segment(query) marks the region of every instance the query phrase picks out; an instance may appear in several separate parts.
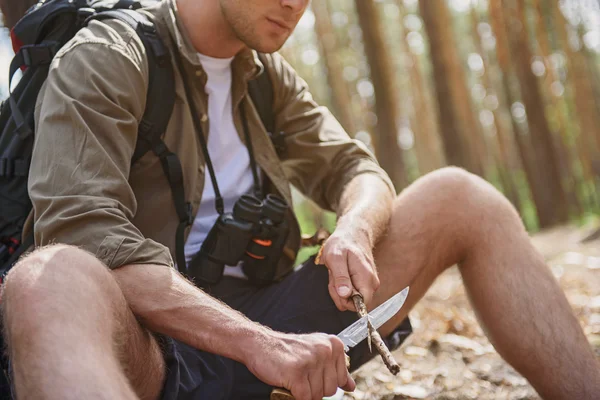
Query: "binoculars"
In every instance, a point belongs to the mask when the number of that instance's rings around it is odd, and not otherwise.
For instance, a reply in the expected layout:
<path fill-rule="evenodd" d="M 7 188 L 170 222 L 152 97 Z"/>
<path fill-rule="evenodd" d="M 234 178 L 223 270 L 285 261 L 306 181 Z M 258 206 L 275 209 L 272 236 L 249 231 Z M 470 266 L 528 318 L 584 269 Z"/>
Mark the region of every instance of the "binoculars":
<path fill-rule="evenodd" d="M 263 201 L 253 195 L 243 195 L 236 202 L 231 213 L 222 213 L 209 232 L 198 253 L 192 258 L 187 267 L 187 275 L 195 279 L 198 286 L 214 285 L 221 280 L 225 265 L 234 266 L 243 261 L 242 269 L 251 282 L 258 285 L 265 285 L 273 282 L 278 264 L 289 232 L 289 227 L 285 215 L 289 207 L 281 197 L 269 193 Z"/>

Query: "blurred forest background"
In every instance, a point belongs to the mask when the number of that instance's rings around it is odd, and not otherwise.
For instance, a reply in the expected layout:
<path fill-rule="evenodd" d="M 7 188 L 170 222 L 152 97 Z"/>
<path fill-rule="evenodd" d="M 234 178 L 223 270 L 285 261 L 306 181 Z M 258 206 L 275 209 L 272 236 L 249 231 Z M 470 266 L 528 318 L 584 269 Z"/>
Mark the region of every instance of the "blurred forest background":
<path fill-rule="evenodd" d="M 530 231 L 570 222 L 583 223 L 599 217 L 600 208 L 600 1 L 591 0 L 320 0 L 313 2 L 293 35 L 281 52 L 306 80 L 318 102 L 329 107 L 352 136 L 368 145 L 392 178 L 399 191 L 420 176 L 445 165 L 457 165 L 483 177 L 500 189 L 518 209 Z M 297 205 L 305 233 L 313 232 L 320 226 L 332 229 L 335 218 L 298 197 Z M 12 53 L 7 31 L 0 35 L 0 96 L 7 96 L 7 70 Z M 5 25 L 10 26 L 34 0 L 0 0 L 8 3 Z"/>
<path fill-rule="evenodd" d="M 328 106 L 351 135 L 369 145 L 399 190 L 422 175 L 445 165 L 460 166 L 487 179 L 505 194 L 520 212 L 529 230 L 534 231 L 571 221 L 582 223 L 598 217 L 600 207 L 600 3 L 596 0 L 354 0 L 315 0 L 291 39 L 281 52 L 308 82 L 317 101 Z M 330 217 L 321 222 L 319 212 L 313 212 L 316 225 L 330 223 Z"/>

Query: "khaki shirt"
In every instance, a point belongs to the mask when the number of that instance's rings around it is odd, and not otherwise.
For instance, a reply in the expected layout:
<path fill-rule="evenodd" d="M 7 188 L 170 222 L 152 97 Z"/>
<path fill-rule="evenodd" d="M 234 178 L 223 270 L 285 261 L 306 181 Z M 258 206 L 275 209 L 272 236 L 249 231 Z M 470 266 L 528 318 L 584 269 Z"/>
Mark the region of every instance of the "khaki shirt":
<path fill-rule="evenodd" d="M 138 126 L 145 108 L 148 79 L 148 62 L 143 44 L 133 29 L 118 20 L 94 21 L 60 50 L 51 64 L 48 78 L 38 98 L 35 119 L 37 129 L 29 179 L 29 190 L 34 209 L 34 230 L 36 246 L 56 242 L 78 246 L 91 252 L 111 269 L 128 264 L 147 263 L 172 266 L 175 252 L 175 233 L 178 222 L 170 188 L 158 158 L 150 151 L 132 166 L 131 160 L 136 143 Z M 269 191 L 280 194 L 292 205 L 291 183 L 325 209 L 335 210 L 344 186 L 355 176 L 362 173 L 376 174 L 393 189 L 391 182 L 365 147 L 349 137 L 329 111 L 314 102 L 306 84 L 279 54 L 267 55 L 267 65 L 262 65 L 254 51 L 246 50 L 237 55 L 232 64 L 232 99 L 234 122 L 240 137 L 244 141 L 240 104 L 244 103 L 257 164 L 271 183 Z M 205 180 L 205 162 L 186 99 L 180 75 L 174 63 L 176 100 L 163 142 L 179 157 L 182 166 L 186 201 L 192 202 L 194 216 L 199 206 Z M 209 131 L 207 112 L 208 99 L 204 89 L 207 77 L 178 15 L 175 0 L 165 0 L 146 11 L 154 20 L 165 45 L 172 51 L 180 52 L 205 137 Z M 262 73 L 269 73 L 274 87 L 274 110 L 276 131 L 286 133 L 287 154 L 280 160 L 247 93 L 247 82 Z M 298 224 L 292 216 L 292 230 L 278 274 L 279 278 L 290 270 L 300 242 Z M 173 50 L 169 34 L 178 46 Z"/>

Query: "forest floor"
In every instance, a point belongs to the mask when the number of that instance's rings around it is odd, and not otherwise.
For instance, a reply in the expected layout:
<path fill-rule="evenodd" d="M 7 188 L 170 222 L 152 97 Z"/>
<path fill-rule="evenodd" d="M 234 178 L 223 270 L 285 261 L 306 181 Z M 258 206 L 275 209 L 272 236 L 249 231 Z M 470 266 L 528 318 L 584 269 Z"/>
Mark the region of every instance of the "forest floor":
<path fill-rule="evenodd" d="M 396 376 L 391 375 L 378 357 L 365 365 L 354 374 L 357 385 L 356 391 L 345 395 L 344 399 L 365 400 L 427 399 L 438 400 L 478 399 L 483 400 L 490 399 L 531 400 L 539 398 L 527 381 L 501 359 L 484 335 L 469 304 L 457 268 L 453 267 L 440 277 L 424 298 L 410 314 L 415 333 L 393 354 L 401 366 L 401 373 Z M 563 227 L 534 235 L 533 242 L 546 259 L 549 266 L 565 292 L 571 305 L 598 357 L 600 357 L 600 239 L 582 242 L 594 230 L 571 227 Z"/>

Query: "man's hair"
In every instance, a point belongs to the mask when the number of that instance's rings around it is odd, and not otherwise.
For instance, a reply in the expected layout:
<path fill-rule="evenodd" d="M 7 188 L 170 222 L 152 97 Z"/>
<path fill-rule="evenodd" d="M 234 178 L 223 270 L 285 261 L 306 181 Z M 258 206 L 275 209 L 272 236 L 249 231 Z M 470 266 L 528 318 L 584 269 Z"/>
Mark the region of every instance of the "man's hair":
<path fill-rule="evenodd" d="M 38 0 L 0 0 L 0 11 L 2 12 L 3 20 L 3 25 L 9 29 L 11 29 L 25 13 L 30 7 L 38 2 Z"/>

